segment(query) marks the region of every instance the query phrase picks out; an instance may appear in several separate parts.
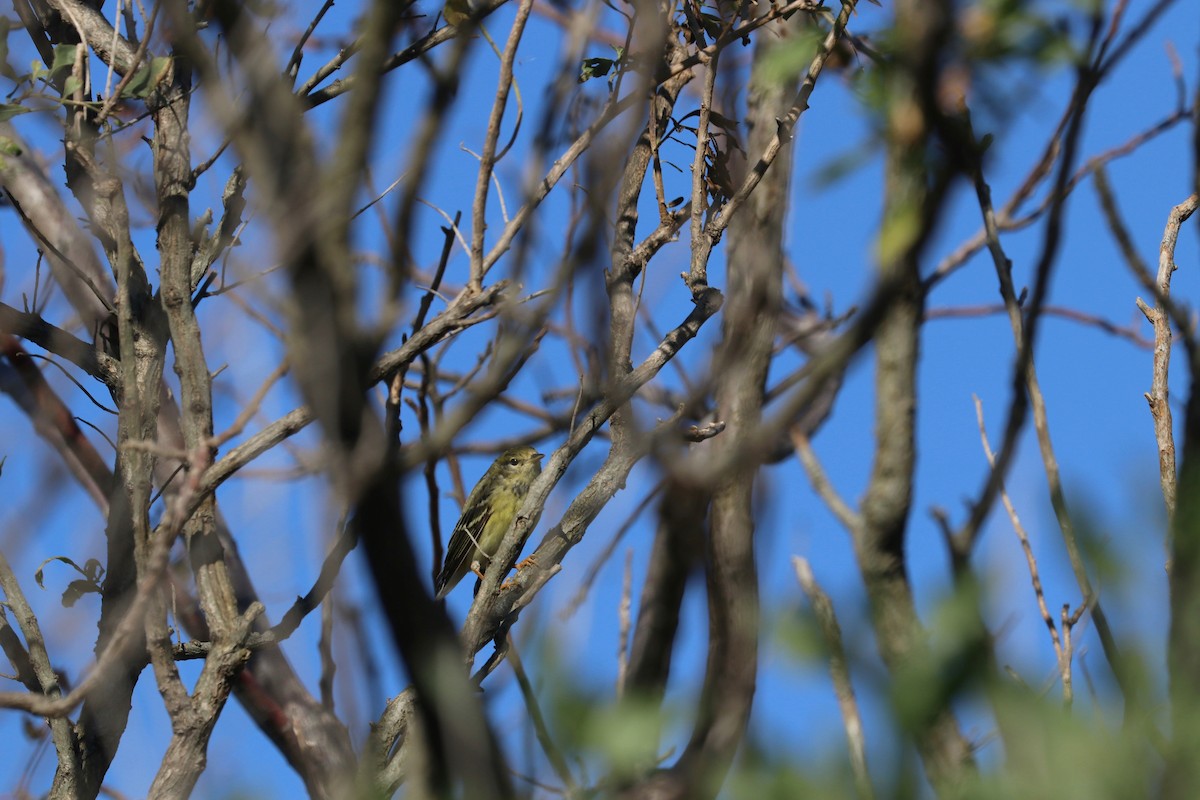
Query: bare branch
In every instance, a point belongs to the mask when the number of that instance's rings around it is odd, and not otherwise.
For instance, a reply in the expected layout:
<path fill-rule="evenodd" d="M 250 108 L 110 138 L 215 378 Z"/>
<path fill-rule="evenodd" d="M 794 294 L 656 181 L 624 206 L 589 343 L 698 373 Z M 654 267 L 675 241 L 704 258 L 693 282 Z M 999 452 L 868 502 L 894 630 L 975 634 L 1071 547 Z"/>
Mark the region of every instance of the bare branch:
<path fill-rule="evenodd" d="M 850 759 L 860 800 L 871 800 L 874 796 L 866 761 L 864 729 L 850 677 L 849 666 L 842 640 L 842 633 L 830 599 L 816 581 L 809 563 L 799 556 L 793 556 L 792 562 L 797 579 L 808 598 L 829 653 L 830 669 L 850 750 Z"/>
<path fill-rule="evenodd" d="M 1064 647 L 1054 620 L 1047 605 L 1037 563 L 1027 533 L 1005 488 L 1001 485 L 1000 494 L 1001 500 L 1020 544 L 1025 557 L 1037 605 L 1043 620 L 1046 624 L 1063 683 L 1064 697 L 1069 704 L 1070 692 L 1070 666 L 1069 653 Z M 988 441 L 981 402 L 977 396 L 973 396 L 981 442 L 989 467 L 995 469 L 995 457 Z"/>

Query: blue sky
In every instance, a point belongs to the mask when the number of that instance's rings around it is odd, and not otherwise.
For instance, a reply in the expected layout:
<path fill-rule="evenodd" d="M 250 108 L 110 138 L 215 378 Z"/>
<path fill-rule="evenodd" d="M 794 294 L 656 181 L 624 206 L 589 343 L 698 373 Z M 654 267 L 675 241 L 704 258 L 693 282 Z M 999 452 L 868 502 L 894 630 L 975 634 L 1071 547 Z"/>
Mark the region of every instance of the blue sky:
<path fill-rule="evenodd" d="M 1161 675 L 1166 615 L 1162 517 L 1152 425 L 1142 393 L 1150 387 L 1150 352 L 1075 322 L 1048 317 L 1041 326 L 1036 358 L 1070 503 L 1123 569 L 1100 583 L 1117 635 L 1140 644 Z M 862 624 L 866 611 L 848 537 L 816 497 L 794 459 L 763 470 L 758 548 L 765 616 L 761 681 L 752 726 L 768 751 L 811 767 L 842 753 L 841 725 L 825 665 L 814 654 L 797 652 L 777 630 L 794 626 L 805 604 L 788 562 L 794 553 L 806 557 L 840 613 L 851 651 L 864 657 L 859 678 L 873 766 L 886 769 L 894 754 L 879 695 L 870 689 L 874 647 Z M 909 543 L 910 569 L 923 615 L 930 621 L 951 588 L 944 544 L 927 510 L 944 506 L 956 523 L 986 475 L 971 395 L 979 395 L 994 444 L 1006 415 L 1014 347 L 1005 316 L 929 321 L 922 340 L 917 484 Z M 841 312 L 867 296 L 882 198 L 879 154 L 834 184 L 818 180 L 823 166 L 867 141 L 870 124 L 848 80 L 826 74 L 800 123 L 786 247 L 814 299 Z M 46 479 L 49 455 L 8 401 L 3 399 L 0 543 L 43 619 L 52 656 L 75 676 L 85 667 L 99 604 L 88 597 L 72 610 L 58 608 L 58 593 L 71 576 L 59 565 L 47 568 L 47 592 L 35 587 L 31 574 L 46 557 L 65 553 L 79 561 L 103 554 L 103 520 L 66 478 Z M 652 513 L 630 531 L 582 608 L 566 622 L 558 617 L 592 560 L 653 484 L 656 472 L 647 464 L 603 513 L 519 626 L 528 652 L 550 651 L 561 673 L 526 655 L 533 677 L 550 697 L 560 685 L 611 697 L 618 645 L 617 614 L 625 553 L 631 550 L 635 607 L 653 531 Z M 312 583 L 338 514 L 320 477 L 285 481 L 262 470 L 316 462 L 316 434 L 308 430 L 294 439 L 295 453 L 272 453 L 218 493 L 228 519 L 273 618 Z M 1113 147 L 1172 112 L 1176 99 L 1164 43 L 1173 41 L 1189 81 L 1197 78 L 1195 10 L 1179 2 L 1098 90 L 1089 109 L 1081 153 L 1085 158 Z M 1133 304 L 1140 291 L 1103 225 L 1090 183 L 1072 196 L 1049 301 L 1150 332 Z M 1021 554 L 1006 518 L 994 513 L 973 562 L 984 578 L 989 622 L 1000 634 L 999 658 L 1037 685 L 1053 670 L 1053 655 L 1032 597 Z M 339 591 L 342 607 L 361 610 L 369 642 L 364 648 L 340 617 L 338 704 L 358 744 L 385 699 L 405 687 L 356 553 L 348 561 Z M 996 74 L 997 85 L 1020 95 L 1011 120 L 976 119 L 977 130 L 996 132 L 987 172 L 997 204 L 1005 200 L 1038 156 L 1070 90 L 1070 72 L 1062 68 Z M 1187 128 L 1181 124 L 1108 169 L 1130 229 L 1145 260 L 1153 265 L 1168 210 L 1187 196 L 1192 170 Z M 476 161 L 462 146 L 478 152 L 495 86 L 496 58 L 481 45 L 473 53 L 423 198 L 450 213 L 469 210 Z M 233 702 L 217 727 L 198 797 L 294 797 L 301 784 Z M 217 382 L 218 430 L 227 425 L 284 351 L 271 334 L 219 299 L 201 304 L 206 331 L 238 331 L 236 342 L 205 334 L 210 364 L 229 366 Z M 850 500 L 865 487 L 873 444 L 870 351 L 852 369 L 834 413 L 813 444 L 836 488 Z M 1007 483 L 1038 555 L 1051 608 L 1080 601 L 1049 506 L 1041 461 L 1029 430 Z M 516 68 L 527 108 L 521 144 L 498 170 L 510 209 L 517 203 L 525 153 L 540 115 L 544 84 L 559 62 L 556 28 L 535 14 Z M 139 685 L 130 727 L 108 781 L 123 793 L 144 794 L 165 744 L 163 706 L 148 672 Z M 427 88 L 418 69 L 392 78 L 372 173 L 380 189 L 406 170 L 409 127 Z M 705 611 L 699 584 L 689 597 L 670 698 L 686 731 L 690 699 L 703 674 Z M 686 232 L 649 267 L 645 295 L 662 330 L 682 319 L 691 305 L 678 275 L 687 262 Z M 976 306 L 1000 301 L 990 259 L 978 256 L 930 294 L 930 308 Z M 960 184 L 927 256 L 927 270 L 979 228 L 970 188 Z M 536 223 L 530 285 L 560 257 L 568 206 L 560 190 Z M 28 245 L 9 211 L 0 234 L 8 268 L 2 299 L 15 306 L 31 283 Z M 549 344 L 515 384 L 520 395 L 535 400 L 542 389 L 572 385 L 571 366 Z M 604 455 L 597 441 L 553 494 L 534 540 L 553 522 Z M 1018 287 L 1028 284 L 1044 230 L 1038 225 L 1003 238 Z M 14 787 L 34 747 L 21 738 L 19 715 L 4 713 L 0 725 L 12 755 L 0 764 L 0 787 Z M 486 698 L 499 727 L 521 718 L 520 699 L 507 667 L 487 682 Z M 318 677 L 315 614 L 284 647 L 310 687 Z M 15 120 L 53 165 L 52 179 L 63 181 L 52 115 L 45 113 Z M 230 269 L 241 277 L 271 263 L 269 236 L 250 230 Z M 1198 255 L 1194 224 L 1180 237 L 1175 292 L 1190 301 Z M 430 266 L 441 248 L 441 217 L 426 208 L 418 219 L 417 262 Z M 462 442 L 486 441 L 526 423 L 501 413 L 484 417 L 462 433 Z M 418 479 L 409 488 L 411 525 L 418 549 L 428 558 L 424 493 Z M 293 387 L 284 384 L 268 396 L 254 429 L 300 404 Z M 717 336 L 716 322 L 680 356 L 682 365 L 698 375 Z M 1104 695 L 1109 675 L 1089 624 L 1081 657 Z M 281 36 L 302 28 L 319 3 L 297 2 L 272 28 Z M 109 430 L 115 426 L 64 381 L 51 378 L 81 415 Z M 469 369 L 476 344 L 494 331 L 480 329 L 463 338 L 446 365 Z M 581 276 L 577 308 L 602 302 L 600 277 Z M 866 33 L 885 24 L 884 12 L 865 3 L 851 29 Z M 200 188 L 216 199 L 233 162 L 226 154 Z M 244 298 L 278 321 L 269 279 Z M 330 14 L 328 35 L 348 29 L 358 5 L 339 3 Z M 336 100 L 311 114 L 314 129 L 327 135 L 340 108 Z M 363 216 L 359 249 L 379 248 L 378 222 Z M 54 755 L 47 751 L 34 770 L 33 791 L 47 787 Z M 208 157 L 214 140 L 202 123 L 193 143 L 195 161 Z M 490 459 L 467 456 L 461 464 L 468 488 Z M 1187 385 L 1183 360 L 1177 358 L 1171 384 L 1177 403 Z M 964 709 L 968 734 L 983 735 L 987 723 L 974 709 Z M 461 588 L 449 598 L 452 616 L 465 615 L 470 592 Z M 453 526 L 458 507 L 444 498 L 439 519 L 443 533 Z M 499 40 L 512 18 L 504 9 L 486 23 Z M 457 250 L 446 280 L 461 283 L 467 258 Z M 655 344 L 650 333 L 635 339 L 635 361 Z M 153 250 L 152 223 L 138 239 L 145 255 Z M 14 64 L 33 58 L 10 36 Z M 717 252 L 711 281 L 723 284 L 723 253 Z M 62 302 L 53 301 L 46 317 L 67 319 Z M 360 666 L 365 652 L 379 668 L 373 679 Z M 493 196 L 490 236 L 502 222 Z M 300 71 L 304 77 L 322 58 L 314 52 Z M 545 453 L 561 442 L 539 443 Z"/>

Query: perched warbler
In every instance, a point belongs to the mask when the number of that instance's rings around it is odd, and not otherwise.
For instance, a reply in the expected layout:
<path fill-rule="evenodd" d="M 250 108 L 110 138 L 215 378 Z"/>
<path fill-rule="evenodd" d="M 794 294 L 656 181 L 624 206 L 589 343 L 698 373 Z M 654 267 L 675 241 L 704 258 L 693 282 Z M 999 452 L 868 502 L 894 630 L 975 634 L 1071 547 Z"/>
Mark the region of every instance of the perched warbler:
<path fill-rule="evenodd" d="M 446 0 L 443 9 L 442 15 L 446 22 L 457 28 L 461 28 L 469 21 L 472 10 L 470 6 L 469 0 Z"/>
<path fill-rule="evenodd" d="M 525 445 L 510 448 L 500 455 L 470 492 L 450 539 L 442 569 L 435 581 L 436 597 L 440 599 L 450 592 L 469 571 L 475 571 L 481 578 L 514 519 L 532 483 L 541 470 L 540 462 L 544 455 Z M 530 526 L 530 532 L 537 523 L 536 517 Z M 476 562 L 480 565 L 477 571 L 471 566 Z"/>

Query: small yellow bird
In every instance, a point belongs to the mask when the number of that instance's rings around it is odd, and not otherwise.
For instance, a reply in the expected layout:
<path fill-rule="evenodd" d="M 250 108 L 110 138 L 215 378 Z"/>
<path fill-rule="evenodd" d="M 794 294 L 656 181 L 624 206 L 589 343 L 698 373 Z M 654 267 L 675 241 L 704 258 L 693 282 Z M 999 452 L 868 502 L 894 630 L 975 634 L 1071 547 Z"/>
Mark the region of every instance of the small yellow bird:
<path fill-rule="evenodd" d="M 440 599 L 446 596 L 470 570 L 481 578 L 514 519 L 534 479 L 540 474 L 543 455 L 530 446 L 523 445 L 507 449 L 489 468 L 470 493 L 451 536 L 443 566 L 435 581 L 436 598 Z M 538 522 L 536 517 L 528 528 L 530 533 Z M 477 562 L 479 566 L 477 571 L 472 565 Z M 513 567 L 510 563 L 505 572 Z"/>
<path fill-rule="evenodd" d="M 461 28 L 469 22 L 472 11 L 469 0 L 446 0 L 443 9 L 442 15 L 445 21 L 456 28 Z"/>

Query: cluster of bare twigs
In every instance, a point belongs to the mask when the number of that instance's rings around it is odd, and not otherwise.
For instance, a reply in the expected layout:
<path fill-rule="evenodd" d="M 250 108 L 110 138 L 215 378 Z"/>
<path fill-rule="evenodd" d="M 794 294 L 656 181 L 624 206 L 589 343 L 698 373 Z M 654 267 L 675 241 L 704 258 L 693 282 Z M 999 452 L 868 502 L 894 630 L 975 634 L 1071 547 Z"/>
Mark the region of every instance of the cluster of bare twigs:
<path fill-rule="evenodd" d="M 407 780 L 415 796 L 509 797 L 517 794 L 509 749 L 477 690 L 502 663 L 510 663 L 557 794 L 692 798 L 716 795 L 748 739 L 765 629 L 756 546 L 763 472 L 794 457 L 852 542 L 884 673 L 893 687 L 927 675 L 903 728 L 936 793 L 956 796 L 978 778 L 974 749 L 954 707 L 969 680 L 942 679 L 907 566 L 916 459 L 917 372 L 925 323 L 941 317 L 1005 314 L 1014 342 L 1006 420 L 994 450 L 975 401 L 988 470 L 960 523 L 935 510 L 959 589 L 976 580 L 972 559 L 999 498 L 1019 538 L 1067 707 L 1073 701 L 1079 625 L 1092 623 L 1130 719 L 1162 753 L 1166 790 L 1181 798 L 1200 784 L 1200 693 L 1184 677 L 1200 666 L 1200 536 L 1190 483 L 1200 461 L 1200 394 L 1191 387 L 1180 470 L 1167 388 L 1171 345 L 1181 337 L 1193 382 L 1200 372 L 1193 320 L 1170 290 L 1176 242 L 1197 195 L 1172 210 L 1155 275 L 1141 262 L 1106 178 L 1105 167 L 1195 116 L 1180 74 L 1178 107 L 1121 146 L 1085 159 L 1080 139 L 1093 95 L 1171 4 L 1159 1 L 1129 20 L 1125 2 L 1084 14 L 1071 95 L 1023 182 L 997 209 L 963 84 L 983 25 L 948 2 L 899 1 L 869 39 L 854 27 L 868 17 L 855 1 L 584 3 L 567 10 L 516 0 L 434 6 L 376 0 L 338 21 L 325 0 L 304 29 L 281 35 L 268 9 L 222 0 L 96 3 L 91 0 L 15 0 L 14 9 L 41 66 L 18 75 L 0 120 L 0 187 L 28 259 L 0 288 L 24 293 L 23 303 L 0 301 L 0 387 L 90 500 L 104 543 L 103 573 L 78 568 L 100 603 L 94 662 L 66 682 L 15 570 L 0 551 L 0 644 L 22 689 L 0 692 L 0 708 L 47 718 L 57 762 L 51 797 L 96 797 L 124 738 L 137 682 L 148 665 L 172 726 L 148 795 L 179 798 L 194 790 L 227 699 L 234 696 L 317 798 L 395 792 Z M 1042 319 L 1053 314 L 1154 349 L 1150 402 L 1170 525 L 1172 734 L 1161 734 L 1092 582 L 1063 486 L 1034 354 Z M 627 556 L 619 618 L 617 711 L 659 720 L 598 778 L 557 740 L 513 627 L 637 473 L 654 476 L 578 587 L 571 614 L 634 525 L 655 527 L 638 595 Z M 871 115 L 886 177 L 875 281 L 862 304 L 839 313 L 813 304 L 786 253 L 796 128 L 835 67 L 884 89 Z M 489 569 L 459 629 L 426 587 L 440 560 L 445 479 L 459 500 L 467 493 L 459 458 L 523 442 L 553 449 L 492 563 L 511 563 L 544 508 L 550 526 L 514 580 Z M 274 623 L 253 582 L 274 566 L 241 556 L 249 533 L 221 509 L 217 490 L 275 456 L 286 478 L 315 476 L 338 524 L 315 582 Z M 1153 300 L 1139 304 L 1155 337 L 1046 297 L 1063 248 L 1063 220 L 1076 188 L 1090 179 L 1131 271 Z M 409 687 L 393 696 L 369 727 L 353 728 L 334 706 L 336 597 L 357 546 Z M 1006 479 L 1030 417 L 1078 596 L 1055 617 Z M 873 357 L 875 447 L 861 500 L 843 498 L 811 443 L 836 407 L 849 368 Z M 804 558 L 794 567 L 828 650 L 858 797 L 876 794 L 848 649 L 832 603 Z M 681 746 L 664 746 L 664 706 L 690 578 L 703 573 L 708 612 L 706 664 Z M 990 705 L 997 736 L 1019 769 L 1025 751 L 982 602 L 969 593 L 958 650 Z M 494 50 L 495 93 L 472 143 L 473 184 L 444 208 L 444 152 L 484 42 Z M 1000 304 L 929 309 L 930 294 L 986 247 L 999 286 Z M 972 186 L 983 228 L 932 267 L 932 242 L 959 184 Z M 116 417 L 93 427 L 110 448 L 99 448 L 58 379 L 48 380 L 27 345 L 52 355 L 90 400 L 109 392 Z M 536 17 L 559 33 L 557 65 L 530 94 L 520 68 Z M 320 607 L 319 690 L 303 682 L 282 645 Z M 1029 291 L 1019 291 L 1004 237 L 1040 225 Z M 679 238 L 689 243 L 681 282 L 661 302 L 648 274 L 669 264 Z M 407 97 L 402 132 L 387 98 L 420 85 L 422 103 Z M 61 160 L 69 195 L 52 180 L 49 160 Z M 34 144 L 37 131 L 53 130 L 63 149 Z M 179 662 L 203 660 L 196 678 L 181 678 Z M 420 472 L 424 507 L 404 488 Z M 37 109 L 41 128 L 9 119 Z M 380 169 L 400 174 L 378 191 Z"/>

